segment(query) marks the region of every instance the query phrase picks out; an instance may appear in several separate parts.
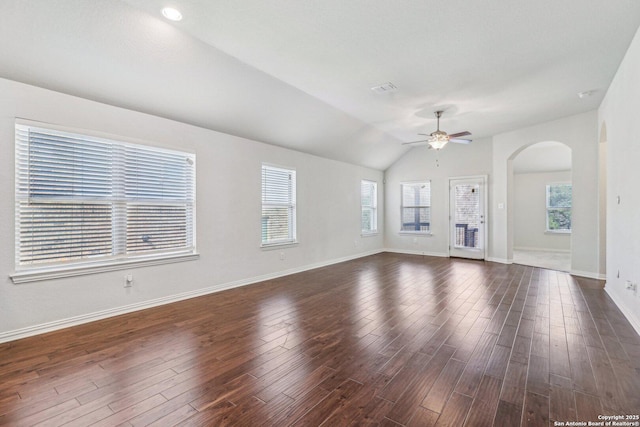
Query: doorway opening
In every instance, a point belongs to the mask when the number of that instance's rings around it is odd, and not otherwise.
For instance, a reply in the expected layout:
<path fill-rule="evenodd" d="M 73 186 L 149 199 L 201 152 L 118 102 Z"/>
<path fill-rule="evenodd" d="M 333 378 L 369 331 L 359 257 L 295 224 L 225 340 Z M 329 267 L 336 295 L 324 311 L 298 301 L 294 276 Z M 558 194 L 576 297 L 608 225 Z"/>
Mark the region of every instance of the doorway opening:
<path fill-rule="evenodd" d="M 561 271 L 571 271 L 571 221 L 572 199 L 572 157 L 571 148 L 562 143 L 554 141 L 546 141 L 530 145 L 519 152 L 512 160 L 513 210 L 513 263 Z"/>

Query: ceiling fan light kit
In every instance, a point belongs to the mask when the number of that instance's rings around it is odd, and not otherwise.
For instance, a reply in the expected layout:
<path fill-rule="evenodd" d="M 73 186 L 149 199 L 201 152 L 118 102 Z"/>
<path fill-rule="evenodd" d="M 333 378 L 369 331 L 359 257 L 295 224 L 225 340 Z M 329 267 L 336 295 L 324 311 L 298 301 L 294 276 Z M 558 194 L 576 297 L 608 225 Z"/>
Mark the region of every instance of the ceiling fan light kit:
<path fill-rule="evenodd" d="M 429 146 L 433 149 L 439 150 L 443 148 L 449 141 L 449 136 L 445 132 L 439 131 L 434 131 L 430 136 L 429 141 L 428 139 Z"/>
<path fill-rule="evenodd" d="M 428 143 L 430 149 L 440 150 L 449 142 L 467 144 L 472 141 L 468 139 L 462 139 L 458 137 L 471 135 L 471 133 L 467 131 L 461 132 L 454 134 L 449 134 L 439 129 L 439 121 L 442 115 L 443 110 L 435 111 L 435 113 L 437 120 L 437 130 L 427 135 L 425 134 L 420 134 L 430 137 L 427 139 L 418 141 L 403 143 L 403 145 L 423 143 Z"/>

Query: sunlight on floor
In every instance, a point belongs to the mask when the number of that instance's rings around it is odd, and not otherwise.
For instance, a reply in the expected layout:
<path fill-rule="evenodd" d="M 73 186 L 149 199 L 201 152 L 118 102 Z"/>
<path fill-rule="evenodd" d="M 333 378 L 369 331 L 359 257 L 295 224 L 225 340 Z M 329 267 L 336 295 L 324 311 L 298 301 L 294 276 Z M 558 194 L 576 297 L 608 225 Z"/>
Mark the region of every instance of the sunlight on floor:
<path fill-rule="evenodd" d="M 558 252 L 531 250 L 513 250 L 513 263 L 518 264 L 537 267 L 561 271 L 570 272 L 571 268 L 571 254 L 568 252 Z"/>

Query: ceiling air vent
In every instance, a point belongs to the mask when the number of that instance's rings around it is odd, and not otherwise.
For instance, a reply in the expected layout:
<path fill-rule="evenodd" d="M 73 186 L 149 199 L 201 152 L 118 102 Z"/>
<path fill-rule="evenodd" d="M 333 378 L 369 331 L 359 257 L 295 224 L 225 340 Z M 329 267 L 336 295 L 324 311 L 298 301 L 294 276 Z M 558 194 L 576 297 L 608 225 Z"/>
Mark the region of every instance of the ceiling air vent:
<path fill-rule="evenodd" d="M 391 82 L 387 82 L 378 86 L 372 87 L 371 89 L 374 93 L 379 94 L 391 93 L 397 91 L 397 87 L 392 83 Z"/>

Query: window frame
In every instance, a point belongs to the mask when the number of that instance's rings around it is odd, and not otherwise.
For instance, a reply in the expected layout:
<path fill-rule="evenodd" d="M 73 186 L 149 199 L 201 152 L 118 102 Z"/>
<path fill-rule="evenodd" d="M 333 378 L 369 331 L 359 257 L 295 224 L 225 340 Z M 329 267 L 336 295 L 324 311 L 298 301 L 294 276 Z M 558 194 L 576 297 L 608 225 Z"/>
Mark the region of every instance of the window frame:
<path fill-rule="evenodd" d="M 295 168 L 289 167 L 263 162 L 261 165 L 261 227 L 260 231 L 261 241 L 260 247 L 263 249 L 276 248 L 298 244 L 297 235 L 297 172 Z M 287 203 L 265 203 L 264 183 L 265 173 L 265 169 L 270 169 L 276 171 L 288 173 L 291 181 L 291 197 Z M 290 211 L 288 218 L 291 220 L 287 223 L 288 233 L 287 239 L 269 239 L 265 240 L 264 215 L 264 207 L 287 207 Z"/>
<path fill-rule="evenodd" d="M 157 265 L 194 260 L 199 258 L 196 248 L 196 204 L 195 195 L 196 177 L 195 154 L 182 151 L 163 148 L 156 144 L 115 135 L 21 119 L 16 119 L 14 124 L 15 132 L 15 172 L 14 195 L 15 214 L 14 221 L 16 232 L 14 237 L 15 253 L 14 272 L 9 275 L 15 284 L 119 270 L 151 265 Z M 110 253 L 94 257 L 82 257 L 67 261 L 62 261 L 58 258 L 52 262 L 24 264 L 20 254 L 20 249 L 24 242 L 20 240 L 21 212 L 20 204 L 32 200 L 32 196 L 21 187 L 25 174 L 24 168 L 32 168 L 32 161 L 20 157 L 29 146 L 29 137 L 19 136 L 18 132 L 25 132 L 26 129 L 46 133 L 64 138 L 75 137 L 83 141 L 96 141 L 120 147 L 116 150 L 149 150 L 153 153 L 160 153 L 183 156 L 190 166 L 189 197 L 184 203 L 186 215 L 185 220 L 185 246 L 156 251 L 127 251 L 125 243 L 124 252 L 121 243 L 131 236 L 121 224 L 121 217 L 114 214 L 110 215 L 112 247 Z M 143 207 L 145 203 L 136 202 L 124 197 L 117 199 L 112 195 L 95 201 L 111 207 L 112 213 L 125 206 Z M 87 197 L 74 195 L 66 198 L 65 204 L 70 208 L 87 203 Z M 121 175 L 110 175 L 109 188 L 113 191 L 124 179 L 125 170 L 120 170 Z M 36 205 L 44 203 L 61 203 L 58 196 L 49 198 L 43 197 Z M 157 199 L 156 204 L 169 204 L 162 199 Z M 114 169 L 113 164 L 109 164 L 110 168 Z M 27 178 L 32 176 L 27 171 Z"/>
<path fill-rule="evenodd" d="M 571 182 L 553 182 L 545 185 L 545 233 L 552 234 L 571 234 L 573 228 L 563 229 L 549 229 L 549 216 L 551 211 L 565 209 L 569 209 L 570 215 L 571 217 L 573 213 L 572 206 L 572 202 L 570 206 L 550 206 L 550 201 L 551 187 L 558 186 L 569 186 L 571 190 L 572 201 L 573 200 L 573 187 Z"/>
<path fill-rule="evenodd" d="M 432 221 L 431 210 L 432 205 L 431 200 L 431 180 L 408 181 L 400 182 L 400 229 L 399 234 L 422 235 L 432 235 L 432 230 L 431 225 Z M 424 208 L 429 208 L 429 221 L 427 230 L 403 230 L 403 213 L 405 208 L 413 208 L 417 209 Z M 420 185 L 429 185 L 429 205 L 404 205 L 404 186 L 409 185 L 413 186 Z"/>
<path fill-rule="evenodd" d="M 378 194 L 377 181 L 362 179 L 360 185 L 360 198 L 361 210 L 360 215 L 361 235 L 368 236 L 378 234 L 379 230 L 378 229 Z M 363 185 L 372 185 L 372 192 L 371 190 L 372 197 L 371 204 L 368 205 L 364 203 L 363 192 Z M 368 229 L 364 228 L 364 222 L 363 220 L 365 209 L 369 209 L 371 212 L 371 227 Z"/>

